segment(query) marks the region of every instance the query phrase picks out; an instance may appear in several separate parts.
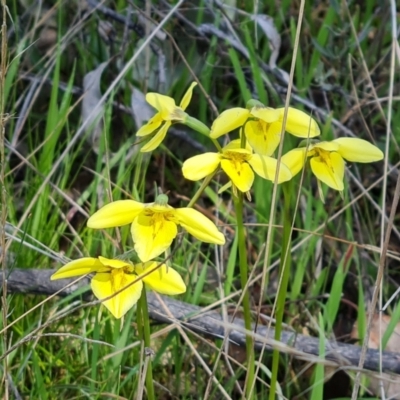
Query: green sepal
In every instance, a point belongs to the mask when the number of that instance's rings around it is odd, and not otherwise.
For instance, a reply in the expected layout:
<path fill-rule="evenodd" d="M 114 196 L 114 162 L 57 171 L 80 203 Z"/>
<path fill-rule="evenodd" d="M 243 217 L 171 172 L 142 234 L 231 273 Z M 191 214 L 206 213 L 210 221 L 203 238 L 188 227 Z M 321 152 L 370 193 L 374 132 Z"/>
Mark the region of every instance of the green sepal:
<path fill-rule="evenodd" d="M 182 123 L 188 126 L 194 130 L 208 137 L 210 133 L 210 129 L 203 123 L 195 118 L 192 117 L 188 115 L 187 114 Z"/>
<path fill-rule="evenodd" d="M 258 107 L 265 108 L 265 105 L 259 101 L 255 99 L 251 99 L 247 101 L 246 106 L 247 109 L 250 110 L 255 107 Z"/>

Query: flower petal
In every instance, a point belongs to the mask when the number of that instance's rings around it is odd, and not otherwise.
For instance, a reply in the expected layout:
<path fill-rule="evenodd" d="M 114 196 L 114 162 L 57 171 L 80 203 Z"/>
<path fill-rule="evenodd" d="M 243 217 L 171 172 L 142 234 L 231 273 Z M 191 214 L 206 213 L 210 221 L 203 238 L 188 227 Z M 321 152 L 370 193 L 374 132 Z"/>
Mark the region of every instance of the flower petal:
<path fill-rule="evenodd" d="M 231 108 L 221 113 L 214 121 L 211 128 L 210 137 L 214 139 L 219 137 L 222 135 L 232 131 L 236 129 L 244 124 L 248 118 L 250 114 L 249 110 L 242 108 Z"/>
<path fill-rule="evenodd" d="M 172 115 L 177 107 L 176 106 L 174 99 L 168 96 L 163 95 L 156 93 L 147 93 L 146 97 L 146 101 L 155 108 L 159 111 L 160 116 L 164 121 L 173 119 Z"/>
<path fill-rule="evenodd" d="M 139 279 L 135 284 L 130 284 L 139 278 L 133 274 L 127 274 L 122 270 L 116 269 L 111 271 L 108 273 L 99 273 L 94 276 L 91 282 L 91 286 L 94 294 L 99 300 L 103 300 L 103 299 L 113 295 L 110 299 L 103 302 L 103 303 L 113 315 L 114 317 L 118 319 L 125 315 L 136 303 L 140 297 L 143 285 Z M 114 294 L 128 285 L 131 285 L 117 295 Z"/>
<path fill-rule="evenodd" d="M 118 200 L 110 203 L 101 208 L 90 217 L 87 223 L 87 227 L 95 229 L 102 229 L 126 225 L 133 222 L 136 216 L 141 213 L 146 206 L 142 203 L 131 200 Z"/>
<path fill-rule="evenodd" d="M 221 157 L 219 153 L 208 152 L 208 153 L 201 154 L 190 158 L 185 161 L 182 166 L 182 170 L 183 176 L 187 179 L 194 181 L 200 180 L 214 172 L 219 166 Z"/>
<path fill-rule="evenodd" d="M 171 221 L 173 218 L 173 213 L 175 209 L 171 206 L 167 204 L 167 200 L 168 196 L 163 195 L 159 195 L 164 197 L 160 197 L 162 198 L 157 197 L 155 202 L 146 204 L 146 211 L 150 211 L 154 213 L 164 213 L 164 216 L 168 214 L 168 218 L 169 216 Z"/>
<path fill-rule="evenodd" d="M 279 120 L 281 114 L 280 111 L 269 107 L 253 107 L 250 111 L 251 115 L 252 115 L 257 118 L 261 119 L 267 123 L 271 123 L 275 122 Z"/>
<path fill-rule="evenodd" d="M 171 125 L 171 124 L 170 120 L 164 123 L 164 124 L 152 138 L 142 147 L 140 151 L 143 152 L 149 152 L 157 148 L 161 143 L 164 139 L 168 130 Z"/>
<path fill-rule="evenodd" d="M 304 167 L 306 160 L 307 162 L 307 158 L 306 154 L 307 152 L 306 148 L 297 148 L 288 152 L 284 155 L 281 158 L 281 163 L 287 166 L 289 169 L 292 175 L 293 176 L 297 175 L 302 169 Z"/>
<path fill-rule="evenodd" d="M 204 242 L 208 243 L 212 243 L 221 245 L 225 243 L 225 239 L 224 235 L 220 232 L 214 223 L 200 212 L 191 208 L 176 208 L 175 211 L 175 215 L 178 220 L 180 225 L 192 235 L 198 239 Z"/>
<path fill-rule="evenodd" d="M 269 180 L 273 182 L 275 181 L 275 176 L 278 163 L 276 159 L 266 156 L 262 156 L 258 154 L 254 154 L 248 162 L 256 173 L 263 178 Z M 288 167 L 281 162 L 280 164 L 279 173 L 277 181 L 278 184 L 283 182 L 288 181 L 293 177 Z"/>
<path fill-rule="evenodd" d="M 118 269 L 126 267 L 131 268 L 133 273 L 133 265 L 125 261 L 117 259 L 110 259 L 100 256 L 98 257 L 99 261 L 103 264 L 103 266 L 109 267 L 114 269 Z"/>
<path fill-rule="evenodd" d="M 280 141 L 282 124 L 280 122 L 276 123 L 268 124 L 261 120 L 256 121 L 248 121 L 244 127 L 244 131 L 247 139 L 249 143 L 256 153 L 268 156 L 272 155 L 278 146 Z"/>
<path fill-rule="evenodd" d="M 148 261 L 158 256 L 168 248 L 177 234 L 177 226 L 175 222 L 167 220 L 164 213 L 155 213 L 151 214 L 143 213 L 136 218 L 131 227 L 131 232 L 133 240 L 135 244 L 134 248 L 142 262 Z"/>
<path fill-rule="evenodd" d="M 153 272 L 143 277 L 143 282 L 151 289 L 159 293 L 169 295 L 175 295 L 183 293 L 186 291 L 186 286 L 181 276 L 177 271 L 170 267 L 168 267 L 164 264 L 163 264 Z M 148 273 L 150 271 L 155 269 L 158 264 L 157 262 L 148 262 L 144 264 L 135 264 L 135 271 L 140 275 Z"/>
<path fill-rule="evenodd" d="M 245 148 L 241 147 L 241 139 L 237 139 L 230 141 L 227 145 L 222 148 L 224 149 L 222 149 L 224 153 L 227 151 L 236 151 L 241 153 L 252 154 L 252 149 L 250 145 L 246 141 L 246 146 Z"/>
<path fill-rule="evenodd" d="M 340 147 L 338 144 L 333 141 L 324 141 L 313 144 L 312 143 L 309 147 L 309 151 L 310 151 L 315 148 L 319 148 L 325 150 L 329 152 L 336 151 L 338 151 Z"/>
<path fill-rule="evenodd" d="M 144 125 L 137 131 L 136 136 L 140 137 L 145 136 L 146 136 L 152 133 L 162 125 L 163 120 L 160 113 L 157 113 Z"/>
<path fill-rule="evenodd" d="M 327 160 L 319 156 L 312 157 L 310 161 L 310 165 L 313 173 L 318 179 L 330 187 L 339 191 L 342 191 L 344 187 L 343 182 L 345 163 L 343 159 L 339 154 L 335 152 L 331 152 L 329 155 L 329 159 Z"/>
<path fill-rule="evenodd" d="M 254 174 L 250 166 L 247 162 L 240 162 L 232 160 L 227 159 L 223 159 L 221 162 L 221 167 L 232 181 L 235 186 L 242 192 L 246 192 L 250 190 L 254 180 Z"/>
<path fill-rule="evenodd" d="M 52 280 L 63 279 L 83 275 L 97 271 L 100 269 L 104 268 L 104 266 L 99 259 L 95 258 L 87 257 L 86 258 L 82 258 L 72 261 L 68 263 L 62 267 L 49 278 Z"/>
<path fill-rule="evenodd" d="M 305 138 L 312 138 L 320 135 L 320 130 L 318 125 L 316 121 L 309 115 L 304 112 L 294 108 L 289 107 L 287 116 L 286 125 L 286 131 L 290 133 L 295 136 Z M 280 108 L 276 109 L 281 113 L 280 121 L 283 122 L 284 112 L 285 108 Z"/>
<path fill-rule="evenodd" d="M 369 142 L 365 140 L 356 138 L 340 138 L 332 141 L 339 145 L 338 153 L 345 159 L 351 162 L 355 162 L 368 163 L 378 161 L 383 159 L 384 155 L 382 151 L 377 147 Z"/>
<path fill-rule="evenodd" d="M 180 106 L 183 110 L 185 110 L 189 104 L 191 100 L 194 87 L 197 85 L 197 82 L 192 82 L 188 89 L 184 95 L 181 101 Z"/>

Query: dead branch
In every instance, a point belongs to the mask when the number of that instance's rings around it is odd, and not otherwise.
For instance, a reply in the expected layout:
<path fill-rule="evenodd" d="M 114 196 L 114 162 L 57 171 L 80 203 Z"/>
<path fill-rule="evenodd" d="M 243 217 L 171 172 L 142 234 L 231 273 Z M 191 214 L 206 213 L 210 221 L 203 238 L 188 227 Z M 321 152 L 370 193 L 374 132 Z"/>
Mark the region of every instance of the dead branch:
<path fill-rule="evenodd" d="M 245 346 L 245 338 L 244 321 L 237 318 L 232 322 L 223 320 L 222 316 L 216 311 L 205 311 L 200 307 L 179 301 L 166 296 L 162 296 L 149 292 L 148 297 L 149 313 L 153 320 L 164 323 L 174 323 L 178 321 L 188 329 L 216 338 L 223 338 L 228 335 L 230 342 L 238 345 Z M 255 350 L 260 350 L 265 343 L 268 350 L 277 347 L 281 351 L 292 355 L 298 358 L 309 359 L 306 355 L 318 357 L 319 353 L 319 339 L 287 331 L 282 332 L 280 343 L 273 340 L 275 332 L 272 328 L 268 331 L 266 326 L 258 326 L 255 338 Z M 14 269 L 7 275 L 7 290 L 12 293 L 39 294 L 50 295 L 60 290 L 74 280 L 68 279 L 56 281 L 50 281 L 50 276 L 56 270 Z M 340 366 L 357 367 L 362 349 L 359 346 L 326 340 L 326 349 L 325 360 Z M 400 353 L 390 352 L 383 352 L 382 365 L 383 371 L 400 374 Z M 379 350 L 368 349 L 364 368 L 373 371 L 379 371 Z M 68 296 L 78 289 L 89 284 L 89 278 L 82 280 L 59 294 L 63 296 Z M 0 286 L 3 281 L 0 276 Z"/>

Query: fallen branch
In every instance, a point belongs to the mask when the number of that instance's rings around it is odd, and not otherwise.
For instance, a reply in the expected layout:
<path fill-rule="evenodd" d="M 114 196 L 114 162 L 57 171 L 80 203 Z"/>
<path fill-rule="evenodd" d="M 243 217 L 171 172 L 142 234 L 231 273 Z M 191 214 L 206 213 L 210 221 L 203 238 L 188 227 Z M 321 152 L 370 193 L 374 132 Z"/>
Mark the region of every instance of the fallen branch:
<path fill-rule="evenodd" d="M 173 323 L 178 321 L 188 329 L 216 338 L 223 338 L 227 335 L 231 342 L 241 346 L 245 346 L 245 336 L 244 321 L 238 318 L 232 323 L 226 322 L 217 311 L 205 311 L 200 307 L 179 301 L 166 296 L 159 296 L 149 291 L 148 296 L 149 314 L 153 320 L 166 323 Z M 280 343 L 273 340 L 275 331 L 264 326 L 258 326 L 255 336 L 255 350 L 260 350 L 265 343 L 267 349 L 278 348 L 281 352 L 290 354 L 295 357 L 309 360 L 310 356 L 319 357 L 319 339 L 312 337 L 285 331 L 282 334 Z M 56 270 L 14 269 L 7 275 L 7 290 L 12 293 L 28 293 L 50 295 L 61 290 L 74 279 L 68 279 L 56 281 L 50 281 L 50 276 Z M 326 341 L 326 360 L 339 366 L 357 367 L 362 349 L 359 346 L 336 342 Z M 400 374 L 400 353 L 388 352 L 383 352 L 382 361 L 382 371 Z M 368 349 L 364 368 L 373 371 L 379 371 L 379 350 Z M 89 284 L 89 279 L 85 278 L 74 285 L 62 291 L 59 295 L 68 296 L 78 289 Z M 0 286 L 3 281 L 0 276 Z"/>

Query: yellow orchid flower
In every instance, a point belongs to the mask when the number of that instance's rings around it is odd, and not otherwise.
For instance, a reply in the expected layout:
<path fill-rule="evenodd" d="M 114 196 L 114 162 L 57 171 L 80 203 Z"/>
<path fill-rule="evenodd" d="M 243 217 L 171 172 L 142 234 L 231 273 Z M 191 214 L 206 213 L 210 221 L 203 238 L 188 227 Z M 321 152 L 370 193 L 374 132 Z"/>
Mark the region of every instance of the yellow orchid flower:
<path fill-rule="evenodd" d="M 189 104 L 192 96 L 193 88 L 198 84 L 194 81 L 188 89 L 183 97 L 179 107 L 175 105 L 175 100 L 170 97 L 156 93 L 148 93 L 146 96 L 146 101 L 158 111 L 147 123 L 140 128 L 136 134 L 139 137 L 150 135 L 154 132 L 157 131 L 155 135 L 141 148 L 141 152 L 149 152 L 157 148 L 164 139 L 168 130 L 173 122 L 181 122 L 185 120 L 188 115 L 184 112 Z"/>
<path fill-rule="evenodd" d="M 183 163 L 182 171 L 185 178 L 194 181 L 199 180 L 211 174 L 217 170 L 220 165 L 221 167 L 231 180 L 234 186 L 238 188 L 241 192 L 248 192 L 253 184 L 255 171 L 262 178 L 274 181 L 278 163 L 277 160 L 270 157 L 252 153 L 252 147 L 240 148 L 240 140 L 234 140 L 222 149 L 222 153 L 213 153 L 211 152 L 198 155 L 190 158 Z M 292 175 L 287 167 L 281 163 L 279 168 L 278 183 L 290 180 Z"/>
<path fill-rule="evenodd" d="M 365 140 L 356 138 L 340 138 L 329 142 L 320 142 L 315 144 L 311 144 L 308 148 L 303 147 L 292 150 L 282 156 L 281 160 L 290 170 L 294 176 L 301 171 L 308 157 L 311 157 L 310 162 L 311 170 L 318 179 L 330 187 L 339 191 L 343 191 L 344 185 L 343 181 L 345 165 L 345 160 L 353 162 L 369 163 L 383 159 L 383 152 L 377 147 Z"/>
<path fill-rule="evenodd" d="M 275 109 L 258 105 L 249 109 L 239 108 L 232 108 L 221 113 L 214 122 L 211 128 L 210 137 L 215 139 L 237 128 L 244 126 L 244 132 L 249 143 L 256 153 L 268 156 L 272 155 L 280 143 L 283 122 L 284 108 Z M 295 136 L 305 138 L 312 138 L 320 135 L 320 130 L 316 121 L 307 114 L 289 106 L 286 123 L 286 131 Z"/>
<path fill-rule="evenodd" d="M 177 234 L 177 225 L 181 226 L 192 235 L 201 241 L 221 245 L 225 243 L 225 237 L 217 228 L 214 223 L 198 211 L 191 208 L 174 208 L 168 205 L 168 197 L 165 195 L 159 195 L 154 203 L 146 204 L 131 200 L 121 200 L 110 203 L 103 207 L 90 217 L 87 223 L 88 228 L 101 229 L 115 227 L 131 224 L 131 232 L 134 243 L 134 248 L 142 262 L 148 261 L 158 256 L 168 248 Z"/>
<path fill-rule="evenodd" d="M 100 256 L 96 258 L 87 257 L 72 261 L 61 268 L 51 276 L 51 280 L 63 279 L 83 275 L 90 273 L 96 273 L 91 280 L 91 287 L 94 295 L 100 300 L 111 298 L 102 302 L 108 310 L 118 319 L 125 315 L 136 303 L 141 295 L 143 285 L 142 281 L 150 288 L 162 294 L 175 295 L 186 292 L 186 286 L 178 272 L 164 264 L 157 268 L 157 262 L 138 263 L 134 265 L 126 261 L 115 259 L 110 259 Z"/>

